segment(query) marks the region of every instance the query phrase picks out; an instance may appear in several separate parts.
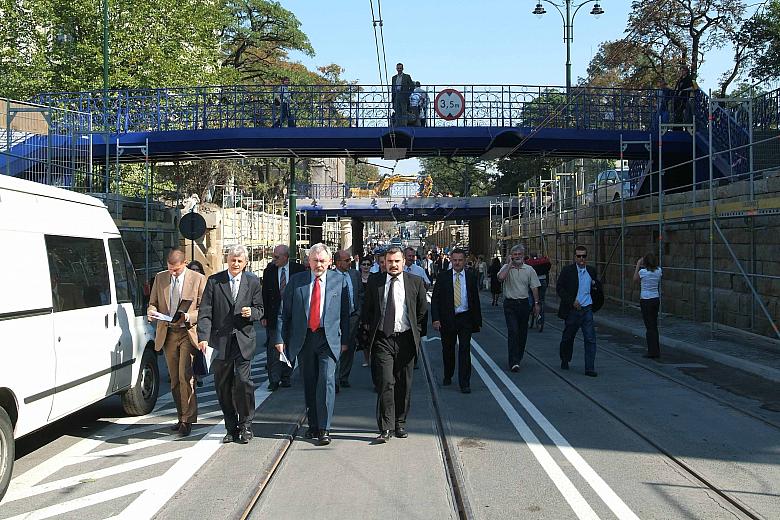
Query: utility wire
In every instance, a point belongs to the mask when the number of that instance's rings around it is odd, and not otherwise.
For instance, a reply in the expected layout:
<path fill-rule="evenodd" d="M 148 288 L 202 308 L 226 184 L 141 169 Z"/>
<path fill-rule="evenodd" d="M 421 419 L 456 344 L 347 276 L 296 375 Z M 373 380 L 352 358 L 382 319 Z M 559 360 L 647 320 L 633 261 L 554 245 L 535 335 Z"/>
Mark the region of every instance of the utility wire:
<path fill-rule="evenodd" d="M 379 38 L 377 31 L 377 26 L 379 23 L 380 29 L 382 25 L 381 14 L 379 19 L 376 18 L 374 10 L 374 5 L 373 0 L 369 0 L 371 11 L 375 44 L 380 85 L 384 85 L 383 79 L 381 59 L 380 55 Z"/>

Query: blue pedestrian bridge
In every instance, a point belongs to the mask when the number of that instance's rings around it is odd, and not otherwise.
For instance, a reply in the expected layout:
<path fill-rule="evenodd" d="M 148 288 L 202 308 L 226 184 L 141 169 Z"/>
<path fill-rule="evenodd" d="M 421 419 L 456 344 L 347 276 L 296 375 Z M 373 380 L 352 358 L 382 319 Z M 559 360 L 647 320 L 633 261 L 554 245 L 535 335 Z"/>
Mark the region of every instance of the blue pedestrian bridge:
<path fill-rule="evenodd" d="M 291 109 L 296 127 L 274 127 L 281 114 L 281 107 L 273 102 L 277 86 L 231 86 L 121 90 L 40 94 L 37 103 L 91 114 L 95 158 L 105 158 L 107 142 L 109 156 L 116 156 L 118 142 L 122 150 L 119 162 L 145 161 L 144 150 L 152 161 L 215 159 L 241 159 L 251 157 L 381 157 L 392 159 L 440 156 L 480 156 L 491 158 L 513 155 L 547 155 L 559 157 L 620 157 L 620 141 L 652 140 L 657 127 L 659 99 L 656 90 L 631 90 L 608 88 L 573 88 L 568 96 L 562 87 L 518 85 L 427 85 L 429 100 L 425 127 L 395 125 L 393 119 L 391 97 L 385 85 L 345 85 L 291 86 Z M 462 117 L 448 121 L 435 114 L 435 95 L 447 88 L 459 90 L 465 101 Z M 664 141 L 670 153 L 689 154 L 691 136 L 675 135 Z M 622 151 L 625 159 L 647 159 L 648 151 L 644 146 L 631 144 Z"/>

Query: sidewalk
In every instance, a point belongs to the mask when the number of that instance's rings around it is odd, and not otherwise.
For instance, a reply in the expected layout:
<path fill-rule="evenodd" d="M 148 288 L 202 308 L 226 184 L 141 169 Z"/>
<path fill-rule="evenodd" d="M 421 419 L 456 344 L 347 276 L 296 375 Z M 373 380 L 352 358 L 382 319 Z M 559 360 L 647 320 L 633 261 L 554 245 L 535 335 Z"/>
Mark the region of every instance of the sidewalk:
<path fill-rule="evenodd" d="M 711 334 L 709 323 L 696 322 L 663 313 L 659 318 L 659 327 L 661 350 L 674 349 L 690 353 L 761 377 L 773 382 L 780 383 L 780 342 L 748 333 L 718 328 Z M 619 305 L 608 303 L 596 314 L 596 328 L 607 328 L 639 338 L 644 342 L 645 326 L 638 308 L 628 307 L 621 309 Z M 558 301 L 553 288 L 547 292 L 545 313 L 548 319 L 557 320 Z"/>

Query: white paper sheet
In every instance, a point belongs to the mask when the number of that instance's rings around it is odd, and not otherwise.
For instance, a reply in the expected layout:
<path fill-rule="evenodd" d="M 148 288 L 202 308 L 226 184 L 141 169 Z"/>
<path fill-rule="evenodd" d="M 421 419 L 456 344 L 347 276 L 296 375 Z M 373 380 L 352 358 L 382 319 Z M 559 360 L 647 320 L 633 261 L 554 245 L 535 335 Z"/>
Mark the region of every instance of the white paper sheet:
<path fill-rule="evenodd" d="M 280 362 L 285 363 L 288 367 L 292 368 L 292 367 L 291 363 L 283 351 L 280 354 Z"/>
<path fill-rule="evenodd" d="M 167 315 L 160 313 L 156 311 L 150 311 L 150 316 L 154 319 L 161 321 L 171 322 L 172 320 L 172 316 Z"/>

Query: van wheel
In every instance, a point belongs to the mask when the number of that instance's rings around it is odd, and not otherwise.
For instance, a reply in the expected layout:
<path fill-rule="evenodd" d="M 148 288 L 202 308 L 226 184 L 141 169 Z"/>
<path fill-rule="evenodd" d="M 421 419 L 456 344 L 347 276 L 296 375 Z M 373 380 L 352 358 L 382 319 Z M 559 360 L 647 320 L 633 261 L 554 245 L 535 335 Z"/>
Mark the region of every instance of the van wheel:
<path fill-rule="evenodd" d="M 12 423 L 5 409 L 0 408 L 0 500 L 4 495 L 10 482 L 15 456 L 15 449 Z"/>
<path fill-rule="evenodd" d="M 121 394 L 122 404 L 124 411 L 129 415 L 144 415 L 150 413 L 153 409 L 156 403 L 158 397 L 160 384 L 160 376 L 157 364 L 157 356 L 153 350 L 146 348 L 142 357 L 137 381 L 133 386 Z"/>

